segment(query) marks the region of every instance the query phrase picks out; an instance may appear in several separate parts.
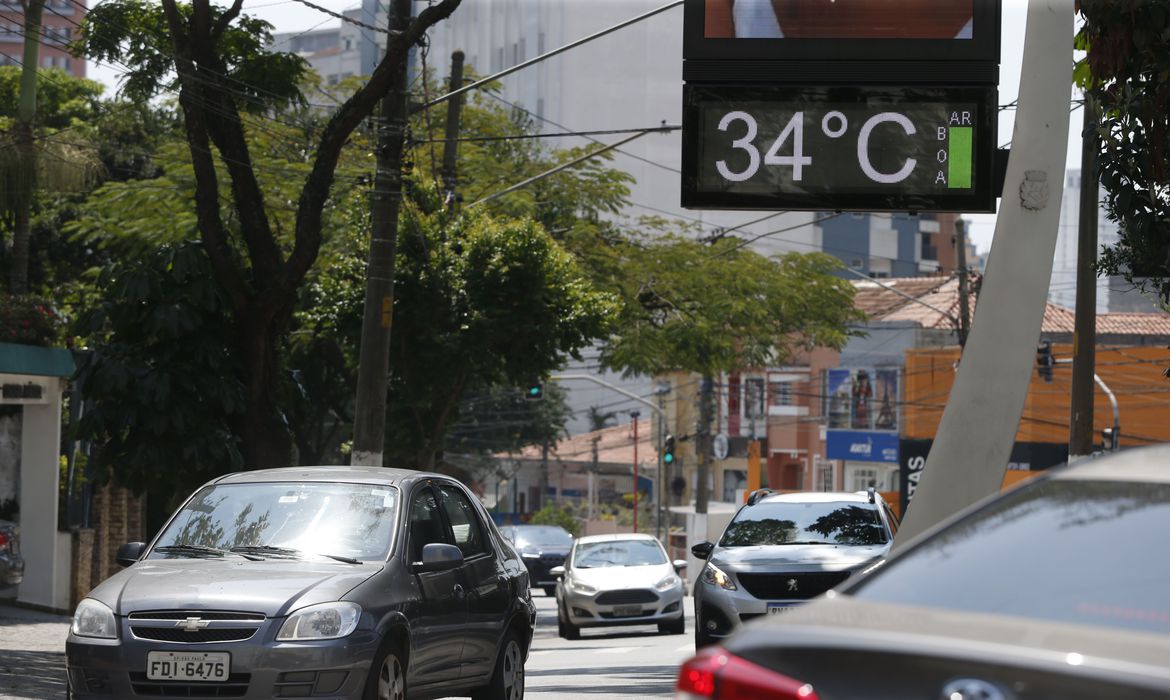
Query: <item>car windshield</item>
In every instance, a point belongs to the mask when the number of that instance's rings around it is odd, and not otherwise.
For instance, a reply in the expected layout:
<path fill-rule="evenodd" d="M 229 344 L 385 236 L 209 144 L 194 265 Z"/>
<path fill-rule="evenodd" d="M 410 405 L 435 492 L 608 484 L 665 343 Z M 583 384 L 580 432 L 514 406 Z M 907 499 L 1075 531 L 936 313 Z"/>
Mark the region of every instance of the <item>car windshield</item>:
<path fill-rule="evenodd" d="M 531 527 L 516 527 L 512 533 L 514 542 L 519 546 L 529 545 L 540 546 L 558 546 L 566 548 L 572 544 L 573 538 L 571 534 L 559 527 L 529 526 Z"/>
<path fill-rule="evenodd" d="M 579 543 L 575 549 L 574 564 L 575 568 L 590 568 L 658 565 L 666 563 L 666 557 L 660 545 L 655 540 L 613 540 L 587 543 Z"/>
<path fill-rule="evenodd" d="M 1044 480 L 1018 490 L 916 546 L 869 577 L 850 593 L 860 598 L 902 604 L 935 606 L 974 612 L 1022 616 L 1028 618 L 1170 633 L 1170 600 L 1165 582 L 1170 581 L 1170 558 L 1157 554 L 1165 551 L 1166 523 L 1170 522 L 1170 485 L 1129 482 Z"/>
<path fill-rule="evenodd" d="M 236 550 L 267 556 L 323 555 L 364 560 L 384 559 L 389 549 L 398 505 L 398 492 L 393 487 L 361 484 L 308 482 L 298 483 L 282 482 L 213 485 L 200 490 L 183 506 L 159 537 L 154 548 L 177 548 L 151 556 L 182 556 L 197 547 L 226 551 Z"/>
<path fill-rule="evenodd" d="M 719 546 L 728 547 L 766 545 L 787 545 L 817 543 L 843 545 L 879 545 L 888 542 L 888 535 L 875 506 L 861 503 L 831 502 L 804 502 L 781 501 L 761 503 L 741 509 L 733 521 L 728 525 L 719 542 Z"/>

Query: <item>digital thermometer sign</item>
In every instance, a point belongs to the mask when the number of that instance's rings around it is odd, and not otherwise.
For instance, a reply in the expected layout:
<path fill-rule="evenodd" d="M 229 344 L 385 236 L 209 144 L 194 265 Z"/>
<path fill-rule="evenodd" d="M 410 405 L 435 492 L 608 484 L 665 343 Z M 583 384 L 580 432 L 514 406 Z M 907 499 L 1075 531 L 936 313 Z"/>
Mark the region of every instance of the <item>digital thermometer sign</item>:
<path fill-rule="evenodd" d="M 767 210 L 936 211 L 993 212 L 992 164 L 995 147 L 996 91 L 994 87 L 866 86 L 801 86 L 687 85 L 684 92 L 682 205 L 686 207 Z"/>

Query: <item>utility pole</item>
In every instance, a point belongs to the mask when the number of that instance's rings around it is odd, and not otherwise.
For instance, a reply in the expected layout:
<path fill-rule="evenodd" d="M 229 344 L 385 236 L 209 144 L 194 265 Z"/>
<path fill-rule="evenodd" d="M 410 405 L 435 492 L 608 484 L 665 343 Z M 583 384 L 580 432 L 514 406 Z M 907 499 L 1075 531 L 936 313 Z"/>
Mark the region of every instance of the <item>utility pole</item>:
<path fill-rule="evenodd" d="M 1092 100 L 1087 91 L 1084 95 L 1079 214 L 1078 244 L 1073 352 L 1069 453 L 1070 460 L 1093 454 L 1094 390 L 1095 365 L 1096 277 L 1094 268 L 1098 235 L 1098 188 L 1095 174 L 1097 145 Z"/>
<path fill-rule="evenodd" d="M 708 488 L 708 479 L 710 472 L 711 442 L 711 425 L 714 414 L 714 403 L 713 390 L 714 380 L 709 374 L 705 374 L 701 380 L 700 397 L 699 424 L 697 428 L 697 440 L 695 448 L 697 455 L 697 480 L 695 498 L 695 514 L 706 514 L 708 510 L 709 495 Z"/>
<path fill-rule="evenodd" d="M 631 417 L 633 424 L 633 532 L 638 533 L 638 507 L 639 503 L 638 492 L 638 420 L 640 416 L 640 412 L 636 410 L 630 412 Z"/>
<path fill-rule="evenodd" d="M 463 98 L 461 94 L 449 99 L 448 104 L 442 169 L 441 174 L 447 208 L 453 208 L 458 202 L 456 191 L 456 165 L 461 114 L 461 109 Z M 464 52 L 456 50 L 452 54 L 451 72 L 449 82 L 449 90 L 452 94 L 462 86 L 463 74 Z"/>
<path fill-rule="evenodd" d="M 968 277 L 966 257 L 965 221 L 960 217 L 955 220 L 956 252 L 960 310 L 958 336 L 961 351 L 965 346 L 970 327 Z"/>
<path fill-rule="evenodd" d="M 395 261 L 398 216 L 402 195 L 402 159 L 407 112 L 406 94 L 407 60 L 402 60 L 397 68 L 390 91 L 382 101 L 378 133 L 377 164 L 371 210 L 371 234 L 354 418 L 354 441 L 350 464 L 368 466 L 383 466 L 383 458 L 390 341 L 393 309 Z M 388 22 L 391 38 L 406 28 L 410 18 L 411 0 L 393 0 Z"/>

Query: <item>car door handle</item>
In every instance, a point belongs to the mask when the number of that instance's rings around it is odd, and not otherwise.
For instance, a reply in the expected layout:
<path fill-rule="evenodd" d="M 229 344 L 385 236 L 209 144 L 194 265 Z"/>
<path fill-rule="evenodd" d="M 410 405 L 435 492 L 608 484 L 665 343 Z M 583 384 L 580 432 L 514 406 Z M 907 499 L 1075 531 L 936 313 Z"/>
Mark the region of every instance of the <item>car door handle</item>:
<path fill-rule="evenodd" d="M 455 584 L 453 588 L 453 592 L 454 596 L 457 600 L 463 600 L 466 595 L 464 588 L 461 584 Z"/>

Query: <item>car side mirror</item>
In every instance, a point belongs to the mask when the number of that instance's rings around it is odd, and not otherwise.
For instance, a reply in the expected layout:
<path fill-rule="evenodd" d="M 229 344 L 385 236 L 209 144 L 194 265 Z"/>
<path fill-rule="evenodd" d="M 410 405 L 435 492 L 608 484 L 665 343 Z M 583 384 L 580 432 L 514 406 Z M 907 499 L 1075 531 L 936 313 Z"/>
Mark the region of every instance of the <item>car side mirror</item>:
<path fill-rule="evenodd" d="M 454 545 L 443 543 L 430 543 L 424 545 L 421 554 L 421 561 L 411 563 L 411 572 L 418 573 L 446 571 L 454 569 L 463 564 L 463 556 L 461 550 Z"/>
<path fill-rule="evenodd" d="M 709 557 L 714 547 L 714 544 L 710 542 L 702 542 L 691 547 L 691 553 L 697 558 L 705 560 Z"/>
<path fill-rule="evenodd" d="M 563 565 L 559 565 L 554 567 L 549 570 L 549 574 L 553 576 L 559 577 L 564 575 L 565 571 L 565 567 Z"/>
<path fill-rule="evenodd" d="M 147 545 L 142 542 L 130 542 L 120 545 L 116 553 L 116 562 L 123 567 L 127 567 L 139 560 Z"/>
<path fill-rule="evenodd" d="M 683 569 L 687 568 L 687 561 L 682 559 L 677 559 L 672 562 L 672 564 L 676 572 L 680 574 Z"/>

